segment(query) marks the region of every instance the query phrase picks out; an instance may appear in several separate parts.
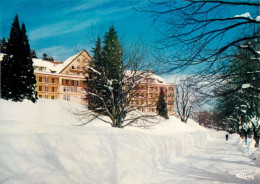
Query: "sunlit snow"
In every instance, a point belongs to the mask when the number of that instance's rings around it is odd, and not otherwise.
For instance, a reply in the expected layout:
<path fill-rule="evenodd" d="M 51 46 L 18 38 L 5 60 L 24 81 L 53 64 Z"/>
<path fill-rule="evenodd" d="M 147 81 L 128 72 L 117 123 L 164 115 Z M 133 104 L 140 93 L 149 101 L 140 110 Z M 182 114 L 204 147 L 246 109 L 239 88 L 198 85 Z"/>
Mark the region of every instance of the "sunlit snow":
<path fill-rule="evenodd" d="M 248 139 L 248 145 L 245 145 L 238 135 L 230 135 L 229 141 L 225 141 L 225 133 L 206 129 L 191 120 L 187 124 L 180 122 L 177 118 L 172 117 L 149 129 L 144 129 L 133 127 L 127 127 L 123 129 L 113 128 L 99 120 L 84 126 L 76 126 L 78 122 L 77 118 L 69 112 L 84 109 L 81 105 L 64 101 L 58 101 L 41 99 L 35 104 L 28 101 L 14 103 L 10 101 L 0 100 L 0 184 L 14 183 L 25 184 L 31 183 L 56 184 L 86 184 L 90 183 L 113 184 L 146 184 L 153 183 L 157 184 L 224 183 L 259 183 L 260 172 L 259 168 L 260 152 L 255 150 L 253 139 Z"/>

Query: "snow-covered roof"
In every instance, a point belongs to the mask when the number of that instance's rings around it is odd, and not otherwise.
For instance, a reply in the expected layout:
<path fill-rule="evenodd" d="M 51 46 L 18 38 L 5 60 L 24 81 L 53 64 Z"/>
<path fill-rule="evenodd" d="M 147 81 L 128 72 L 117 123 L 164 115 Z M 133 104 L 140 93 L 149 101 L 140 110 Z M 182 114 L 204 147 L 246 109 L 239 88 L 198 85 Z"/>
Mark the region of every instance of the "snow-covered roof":
<path fill-rule="evenodd" d="M 45 68 L 45 70 L 49 72 L 53 71 L 58 72 L 58 70 L 63 64 L 61 63 L 49 61 L 35 58 L 33 58 L 33 66 L 41 67 Z"/>
<path fill-rule="evenodd" d="M 82 51 L 70 57 L 66 60 L 63 62 L 55 62 L 39 59 L 33 58 L 33 66 L 43 67 L 45 68 L 47 72 L 51 72 L 52 71 L 58 73 L 59 73 L 68 65 L 79 55 Z"/>
<path fill-rule="evenodd" d="M 158 83 L 162 84 L 166 84 L 165 80 L 161 77 L 155 74 L 154 73 L 152 70 L 144 71 L 139 71 L 135 72 L 128 70 L 126 72 L 126 76 L 136 75 L 137 76 L 141 76 L 142 79 L 140 80 L 148 80 L 149 82 L 149 79 L 151 83 L 153 83 L 158 84 Z"/>

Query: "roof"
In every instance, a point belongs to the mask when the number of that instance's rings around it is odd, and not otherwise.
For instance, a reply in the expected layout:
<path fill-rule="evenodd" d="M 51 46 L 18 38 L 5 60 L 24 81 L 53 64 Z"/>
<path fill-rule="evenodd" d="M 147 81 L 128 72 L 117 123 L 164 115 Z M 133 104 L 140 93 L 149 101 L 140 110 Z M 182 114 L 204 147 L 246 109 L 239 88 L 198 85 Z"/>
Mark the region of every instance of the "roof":
<path fill-rule="evenodd" d="M 37 66 L 46 68 L 46 71 L 53 71 L 57 73 L 61 73 L 69 64 L 83 52 L 85 51 L 91 59 L 91 56 L 88 54 L 86 50 L 82 50 L 82 51 L 70 57 L 66 60 L 63 62 L 50 61 L 46 60 L 39 59 L 33 58 L 33 66 Z"/>
<path fill-rule="evenodd" d="M 161 77 L 155 74 L 154 73 L 152 70 L 145 71 L 141 71 L 133 72 L 129 70 L 127 70 L 126 73 L 127 76 L 135 75 L 134 74 L 138 76 L 139 74 L 141 77 L 141 81 L 148 80 L 148 82 L 154 83 L 157 84 L 166 84 L 165 80 Z"/>
<path fill-rule="evenodd" d="M 65 66 L 68 66 L 72 61 L 73 63 L 73 60 L 77 58 L 82 52 L 86 52 L 89 57 L 92 58 L 86 50 L 85 49 L 80 52 L 70 57 L 66 60 L 64 61 L 62 67 L 61 66 L 57 72 L 60 73 L 67 67 Z"/>

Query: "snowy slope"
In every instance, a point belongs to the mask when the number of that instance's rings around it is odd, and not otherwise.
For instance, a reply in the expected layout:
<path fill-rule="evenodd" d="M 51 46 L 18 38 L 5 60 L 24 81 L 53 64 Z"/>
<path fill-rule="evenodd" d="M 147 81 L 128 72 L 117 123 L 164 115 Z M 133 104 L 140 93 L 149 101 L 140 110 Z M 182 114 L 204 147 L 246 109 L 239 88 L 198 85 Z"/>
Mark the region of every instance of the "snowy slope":
<path fill-rule="evenodd" d="M 177 173 L 165 172 L 161 172 L 171 164 L 175 165 L 179 159 L 194 153 L 194 151 L 205 147 L 207 140 L 212 140 L 217 134 L 201 127 L 191 120 L 187 125 L 173 117 L 148 130 L 132 127 L 127 127 L 123 129 L 112 128 L 108 125 L 97 121 L 91 124 L 84 126 L 75 126 L 78 122 L 77 118 L 68 112 L 77 109 L 82 110 L 85 108 L 80 105 L 63 101 L 41 100 L 35 104 L 26 101 L 21 103 L 16 103 L 8 101 L 0 100 L 0 183 L 53 183 L 57 184 L 90 183 L 109 183 L 113 184 L 120 183 L 172 183 L 170 179 Z M 184 183 L 180 178 L 173 183 L 182 183 Z M 252 174 L 256 175 L 253 171 Z"/>

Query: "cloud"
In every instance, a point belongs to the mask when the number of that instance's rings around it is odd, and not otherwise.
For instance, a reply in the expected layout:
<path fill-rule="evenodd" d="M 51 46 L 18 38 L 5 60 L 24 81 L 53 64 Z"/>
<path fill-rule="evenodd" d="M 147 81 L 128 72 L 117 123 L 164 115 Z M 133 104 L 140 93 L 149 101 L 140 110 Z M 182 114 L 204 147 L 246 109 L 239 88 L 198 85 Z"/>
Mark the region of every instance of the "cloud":
<path fill-rule="evenodd" d="M 96 1 L 94 2 L 89 2 L 81 4 L 77 6 L 71 8 L 66 11 L 69 12 L 74 12 L 86 10 L 94 9 L 99 7 L 105 4 L 103 3 L 105 2 L 100 1 Z"/>
<path fill-rule="evenodd" d="M 74 52 L 73 54 L 74 49 L 72 48 L 67 48 L 63 46 L 54 46 L 52 47 L 44 48 L 37 51 L 37 54 L 38 58 L 41 58 L 43 53 L 47 53 L 49 55 L 47 56 L 52 56 L 55 60 L 56 61 L 63 61 L 67 59 L 69 57 L 75 54 Z"/>
<path fill-rule="evenodd" d="M 78 31 L 85 29 L 89 27 L 98 22 L 98 19 L 94 19 L 90 20 L 87 20 L 81 23 L 76 23 L 73 21 L 66 21 L 49 25 L 41 27 L 32 31 L 31 31 L 28 33 L 30 40 L 36 40 L 44 38 L 52 37 Z"/>

